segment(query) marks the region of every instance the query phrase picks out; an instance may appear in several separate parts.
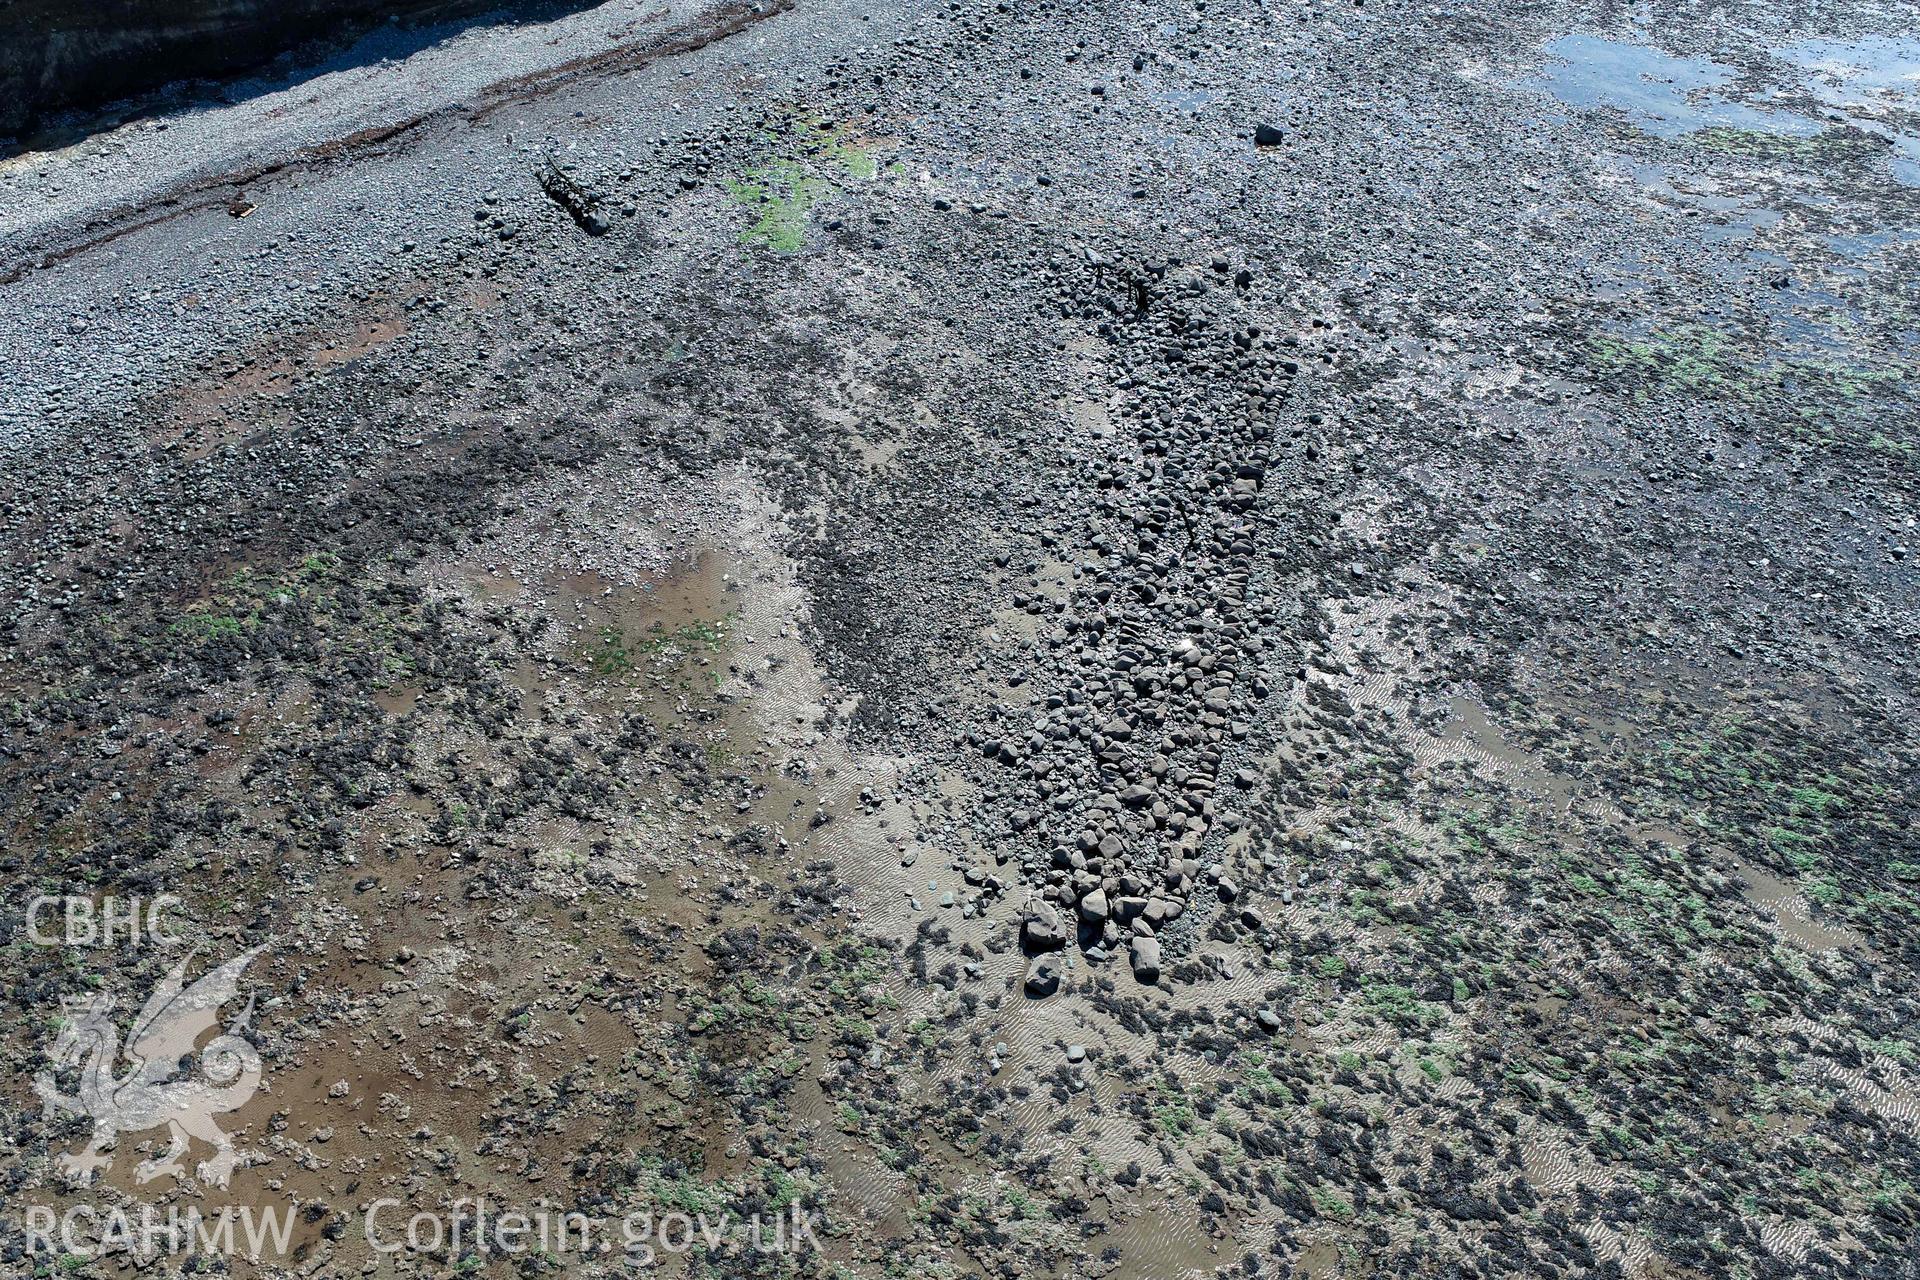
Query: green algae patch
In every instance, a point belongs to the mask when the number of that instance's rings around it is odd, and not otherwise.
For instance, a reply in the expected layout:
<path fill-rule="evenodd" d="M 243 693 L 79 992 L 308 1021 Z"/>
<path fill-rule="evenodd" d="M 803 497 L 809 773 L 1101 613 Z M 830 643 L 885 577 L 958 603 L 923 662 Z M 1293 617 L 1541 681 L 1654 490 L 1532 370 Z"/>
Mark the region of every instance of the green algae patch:
<path fill-rule="evenodd" d="M 1782 135 L 1753 130 L 1722 126 L 1715 126 L 1695 132 L 1688 140 L 1691 146 L 1699 150 L 1753 158 L 1804 157 L 1812 151 L 1817 139 Z"/>
<path fill-rule="evenodd" d="M 773 154 L 725 183 L 730 199 L 755 214 L 755 221 L 740 234 L 741 244 L 785 254 L 795 253 L 803 246 L 814 206 L 839 194 L 848 183 L 872 181 L 878 176 L 879 166 L 869 142 L 851 137 L 844 128 L 818 121 L 798 121 L 763 135 Z"/>
<path fill-rule="evenodd" d="M 1875 159 L 1884 152 L 1884 147 L 1872 136 L 1856 128 L 1829 129 L 1810 136 L 1804 136 L 1725 126 L 1712 126 L 1689 135 L 1687 144 L 1699 151 L 1735 158 L 1770 163 L 1796 164 L 1817 167 L 1834 163 Z"/>
<path fill-rule="evenodd" d="M 757 220 L 740 236 L 743 244 L 767 247 L 779 253 L 795 253 L 803 244 L 809 214 L 814 205 L 833 190 L 829 183 L 808 173 L 802 165 L 792 160 L 775 160 L 749 169 L 741 179 L 728 181 L 728 191 L 735 201 L 758 212 Z"/>
<path fill-rule="evenodd" d="M 1799 356 L 1753 356 L 1740 349 L 1728 334 L 1706 325 L 1683 325 L 1652 331 L 1641 338 L 1601 333 L 1589 339 L 1585 360 L 1596 383 L 1640 402 L 1662 394 L 1721 401 L 1756 410 L 1791 407 L 1805 417 L 1820 418 L 1825 412 L 1883 398 L 1905 398 L 1912 394 L 1911 380 L 1903 369 Z M 1899 442 L 1878 434 L 1877 450 L 1904 454 Z"/>
<path fill-rule="evenodd" d="M 1902 786 L 1884 775 L 1884 762 L 1860 758 L 1783 721 L 1731 715 L 1672 735 L 1629 759 L 1629 786 L 1622 796 L 1628 810 L 1676 825 L 1792 882 L 1835 921 L 1883 936 L 1920 920 L 1920 895 L 1900 872 L 1914 846 L 1901 811 Z M 1640 867 L 1631 863 L 1620 884 L 1646 891 Z"/>
<path fill-rule="evenodd" d="M 1597 335 L 1590 343 L 1590 357 L 1597 370 L 1611 376 L 1628 376 L 1639 393 L 1656 386 L 1682 392 L 1737 395 L 1744 393 L 1751 374 L 1723 334 L 1703 326 L 1685 326 L 1672 330 L 1656 330 L 1644 339 L 1630 339 L 1612 335 Z"/>

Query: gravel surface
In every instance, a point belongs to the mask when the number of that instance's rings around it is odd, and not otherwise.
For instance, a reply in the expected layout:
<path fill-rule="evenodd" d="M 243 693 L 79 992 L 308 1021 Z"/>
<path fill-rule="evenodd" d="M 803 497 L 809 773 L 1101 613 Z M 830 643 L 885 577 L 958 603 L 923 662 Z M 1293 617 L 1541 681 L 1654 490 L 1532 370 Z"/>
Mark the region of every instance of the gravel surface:
<path fill-rule="evenodd" d="M 287 1247 L 220 1261 L 235 1275 L 635 1274 L 632 1259 L 445 1246 L 380 1255 L 362 1231 L 370 1203 L 558 1205 L 589 1214 L 806 1212 L 820 1238 L 780 1252 L 705 1242 L 668 1270 L 731 1275 L 1902 1277 L 1920 1254 L 1920 747 L 1914 734 L 1920 277 L 1920 48 L 1912 5 L 1615 9 L 1009 0 L 904 10 L 860 2 L 661 13 L 617 2 L 543 25 L 499 26 L 228 91 L 0 168 L 0 677 L 11 1019 L 1 1038 L 6 1188 L 21 1205 L 281 1205 L 300 1213 Z M 120 1031 L 178 958 L 165 948 L 36 945 L 25 906 L 36 895 L 173 896 L 206 966 L 261 947 L 238 988 L 265 1087 L 219 1119 L 237 1155 L 164 1170 L 165 1129 L 126 1132 L 89 1168 L 85 1108 L 42 1106 L 32 1081 L 81 1097 L 89 1068 L 65 1000 L 111 993 Z M 106 1275 L 127 1260 L 43 1252 L 7 1218 L 7 1265 Z"/>

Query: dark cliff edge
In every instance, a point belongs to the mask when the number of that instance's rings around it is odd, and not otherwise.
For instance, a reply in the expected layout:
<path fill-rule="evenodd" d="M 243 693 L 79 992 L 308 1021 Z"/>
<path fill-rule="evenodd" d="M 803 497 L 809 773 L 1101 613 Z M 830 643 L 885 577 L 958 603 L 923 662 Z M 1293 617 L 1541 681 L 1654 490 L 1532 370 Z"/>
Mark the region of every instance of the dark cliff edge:
<path fill-rule="evenodd" d="M 315 41 L 348 42 L 390 18 L 432 22 L 502 11 L 502 0 L 0 0 L 0 138 L 20 135 L 62 112 L 93 109 L 182 79 L 227 76 L 259 68 L 285 52 Z"/>

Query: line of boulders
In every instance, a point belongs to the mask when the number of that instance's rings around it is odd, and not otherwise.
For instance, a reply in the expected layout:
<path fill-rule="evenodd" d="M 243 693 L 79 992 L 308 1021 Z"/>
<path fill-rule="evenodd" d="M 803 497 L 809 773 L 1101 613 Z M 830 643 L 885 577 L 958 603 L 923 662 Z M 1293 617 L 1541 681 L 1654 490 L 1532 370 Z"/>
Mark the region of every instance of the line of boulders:
<path fill-rule="evenodd" d="M 1177 286 L 1164 269 L 1129 272 L 1132 313 L 1108 328 L 1123 367 L 1135 448 L 1111 450 L 1092 480 L 1079 536 L 1085 557 L 1069 598 L 1055 605 L 1030 655 L 1042 662 L 1024 725 L 1004 710 L 1000 724 L 969 735 L 970 746 L 1002 769 L 997 795 L 1035 895 L 1022 920 L 1022 942 L 1038 958 L 1078 942 L 1095 962 L 1125 947 L 1137 979 L 1156 983 L 1163 971 L 1163 934 L 1186 914 L 1201 881 L 1208 834 L 1230 819 L 1219 789 L 1254 785 L 1257 773 L 1222 766 L 1235 743 L 1248 738 L 1255 702 L 1270 693 L 1257 661 L 1278 619 L 1253 591 L 1257 562 L 1273 540 L 1256 511 L 1276 447 L 1274 423 L 1293 369 L 1278 346 L 1253 327 L 1223 326 L 1192 300 L 1215 288 L 1240 288 L 1225 276 Z M 1100 263 L 1096 277 L 1122 270 Z"/>

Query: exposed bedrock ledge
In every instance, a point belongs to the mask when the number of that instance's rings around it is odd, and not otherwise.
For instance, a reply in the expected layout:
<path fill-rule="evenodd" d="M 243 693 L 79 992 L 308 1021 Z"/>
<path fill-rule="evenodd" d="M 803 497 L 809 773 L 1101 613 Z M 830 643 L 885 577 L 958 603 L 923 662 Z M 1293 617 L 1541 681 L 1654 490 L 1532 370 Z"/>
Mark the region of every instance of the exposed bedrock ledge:
<path fill-rule="evenodd" d="M 255 68 L 307 41 L 353 39 L 390 17 L 442 20 L 501 10 L 498 0 L 0 0 L 0 137 L 16 134 L 62 111 L 93 108 L 185 78 L 229 75 Z"/>

